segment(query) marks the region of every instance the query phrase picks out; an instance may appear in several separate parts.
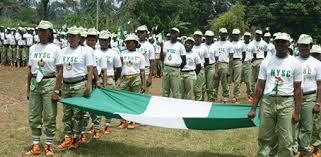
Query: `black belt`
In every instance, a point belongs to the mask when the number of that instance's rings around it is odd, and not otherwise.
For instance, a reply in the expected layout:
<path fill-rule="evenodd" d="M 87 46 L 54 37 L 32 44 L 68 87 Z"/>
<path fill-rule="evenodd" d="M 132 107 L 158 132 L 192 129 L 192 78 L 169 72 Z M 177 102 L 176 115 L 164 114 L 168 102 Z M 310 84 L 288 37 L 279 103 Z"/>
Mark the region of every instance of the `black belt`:
<path fill-rule="evenodd" d="M 196 70 L 186 70 L 182 71 L 181 69 L 181 72 L 194 72 Z"/>
<path fill-rule="evenodd" d="M 256 60 L 261 60 L 262 59 L 263 60 L 265 58 L 256 58 Z"/>
<path fill-rule="evenodd" d="M 165 65 L 166 66 L 174 68 L 179 68 L 181 67 L 177 66 Z"/>
<path fill-rule="evenodd" d="M 242 60 L 239 58 L 233 58 L 233 60 Z"/>
<path fill-rule="evenodd" d="M 64 84 L 74 84 L 82 82 L 86 80 L 86 76 L 82 76 L 74 78 L 71 79 L 75 79 L 71 81 L 69 80 L 64 78 L 63 81 Z"/>
<path fill-rule="evenodd" d="M 49 75 L 47 76 L 43 76 L 43 79 L 55 78 L 57 76 L 53 75 Z M 31 77 L 35 78 L 38 76 L 34 75 Z"/>
<path fill-rule="evenodd" d="M 314 91 L 311 91 L 303 93 L 304 97 L 306 95 L 315 94 L 316 93 L 315 89 Z"/>
<path fill-rule="evenodd" d="M 285 98 L 294 97 L 291 95 L 270 95 L 270 97 L 280 97 Z"/>

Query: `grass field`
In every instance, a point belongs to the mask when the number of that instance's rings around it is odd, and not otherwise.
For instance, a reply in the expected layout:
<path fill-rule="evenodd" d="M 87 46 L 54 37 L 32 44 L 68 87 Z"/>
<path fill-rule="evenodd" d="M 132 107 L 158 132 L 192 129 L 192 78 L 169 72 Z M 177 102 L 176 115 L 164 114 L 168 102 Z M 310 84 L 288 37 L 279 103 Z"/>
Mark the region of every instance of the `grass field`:
<path fill-rule="evenodd" d="M 104 135 L 99 140 L 92 140 L 87 144 L 81 146 L 78 150 L 59 151 L 56 149 L 55 156 L 72 157 L 94 157 L 98 156 L 117 157 L 250 157 L 255 156 L 257 149 L 257 128 L 211 131 L 205 131 L 183 130 L 168 129 L 146 126 L 142 126 L 133 130 L 120 130 L 114 127 L 118 124 L 115 120 L 110 134 Z M 22 157 L 31 144 L 31 133 L 28 124 L 28 102 L 26 99 L 26 69 L 19 68 L 0 67 L 0 82 L 1 86 L 0 95 L 0 138 L 1 142 L 0 151 L 0 156 L 11 157 Z M 63 138 L 62 129 L 62 105 L 59 106 L 57 121 L 57 133 L 55 139 L 55 145 L 59 144 Z M 160 87 L 161 83 L 160 79 L 155 79 L 151 91 L 153 95 L 160 95 L 161 91 Z M 244 98 L 244 87 L 241 94 Z"/>

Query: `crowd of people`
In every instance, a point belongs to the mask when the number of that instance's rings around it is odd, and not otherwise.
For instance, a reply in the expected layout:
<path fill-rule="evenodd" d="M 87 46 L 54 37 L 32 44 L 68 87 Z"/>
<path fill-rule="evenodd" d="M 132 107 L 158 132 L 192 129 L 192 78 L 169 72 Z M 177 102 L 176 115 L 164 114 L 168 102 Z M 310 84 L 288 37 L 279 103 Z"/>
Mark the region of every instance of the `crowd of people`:
<path fill-rule="evenodd" d="M 103 30 L 99 31 L 94 28 L 71 27 L 66 31 L 57 32 L 51 22 L 42 20 L 36 28 L 8 28 L 0 27 L 0 54 L 2 66 L 21 67 L 28 66 L 27 91 L 27 97 L 29 101 L 29 123 L 32 134 L 32 146 L 25 155 L 37 155 L 41 153 L 40 138 L 44 129 L 45 137 L 45 155 L 54 155 L 53 144 L 56 128 L 57 103 L 59 99 L 80 96 L 88 97 L 93 88 L 104 87 L 125 90 L 138 93 L 150 94 L 149 90 L 154 78 L 162 78 L 162 96 L 182 99 L 239 104 L 241 100 L 240 85 L 244 82 L 246 86 L 246 101 L 253 105 L 248 117 L 253 118 L 257 115 L 256 106 L 260 105 L 259 149 L 258 156 L 278 156 L 283 157 L 296 156 L 320 156 L 319 149 L 321 142 L 321 121 L 320 114 L 321 92 L 321 47 L 315 44 L 312 37 L 303 33 L 296 42 L 289 34 L 282 32 L 271 33 L 258 30 L 252 33 L 248 32 L 242 33 L 237 27 L 230 32 L 225 28 L 220 28 L 217 37 L 211 29 L 204 32 L 197 30 L 188 36 L 182 36 L 179 29 L 175 27 L 171 28 L 166 36 L 150 33 L 148 28 L 144 25 L 138 27 L 135 32 L 126 33 L 125 39 L 118 34 Z M 101 133 L 109 134 L 111 119 L 105 116 L 105 124 L 101 130 L 101 116 L 85 112 L 80 109 L 63 105 L 63 129 L 65 136 L 62 143 L 57 148 L 62 150 L 79 147 L 79 145 L 87 143 L 88 134 L 92 138 L 99 138 Z M 118 128 L 122 129 L 126 128 L 133 129 L 141 125 L 137 123 L 121 120 Z M 222 88 L 222 101 L 217 98 L 220 84 Z"/>

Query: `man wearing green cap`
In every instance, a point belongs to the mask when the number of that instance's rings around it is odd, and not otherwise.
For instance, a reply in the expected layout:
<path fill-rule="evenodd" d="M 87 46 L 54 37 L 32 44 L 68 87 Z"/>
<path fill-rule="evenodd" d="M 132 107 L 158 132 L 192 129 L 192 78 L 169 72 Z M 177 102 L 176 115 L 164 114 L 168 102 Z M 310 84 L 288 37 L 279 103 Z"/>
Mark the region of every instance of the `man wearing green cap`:
<path fill-rule="evenodd" d="M 138 49 L 139 52 L 144 55 L 146 63 L 145 66 L 146 66 L 145 71 L 146 85 L 145 90 L 145 94 L 149 94 L 149 87 L 151 86 L 152 82 L 152 76 L 154 72 L 155 56 L 155 50 L 153 45 L 147 41 L 146 40 L 148 36 L 147 32 L 148 32 L 147 26 L 143 25 L 137 28 L 137 35 L 139 39 L 139 42 L 140 46 Z"/>
<path fill-rule="evenodd" d="M 164 97 L 168 97 L 172 94 L 173 99 L 174 98 L 180 98 L 180 71 L 186 64 L 186 51 L 184 45 L 180 43 L 177 39 L 179 35 L 179 29 L 174 27 L 170 31 L 170 40 L 161 45 L 161 51 L 160 53 L 161 59 L 164 63 L 163 79 L 162 84 L 163 82 L 163 90 L 162 94 Z"/>
<path fill-rule="evenodd" d="M 314 58 L 310 56 L 310 50 L 312 46 L 313 42 L 312 37 L 308 35 L 301 35 L 297 42 L 299 50 L 299 56 L 296 58 L 302 63 L 303 69 L 303 74 L 304 78 L 302 84 L 303 82 L 303 93 L 301 109 L 300 117 L 301 117 L 297 128 L 295 128 L 298 136 L 294 137 L 298 140 L 298 151 L 301 156 L 311 156 L 313 152 L 316 153 L 318 149 L 316 144 L 312 146 L 315 146 L 315 150 L 310 148 L 310 144 L 312 144 L 312 135 L 314 122 L 313 117 L 316 113 L 318 115 L 320 111 L 321 99 L 321 62 Z"/>
<path fill-rule="evenodd" d="M 234 97 L 231 102 L 239 104 L 240 102 L 240 88 L 242 69 L 242 65 L 245 59 L 245 47 L 244 42 L 240 41 L 239 40 L 240 30 L 238 29 L 233 29 L 231 38 L 232 40 L 231 45 L 232 43 L 232 48 L 234 53 L 233 58 L 233 73 L 232 77 L 234 84 Z"/>
<path fill-rule="evenodd" d="M 301 83 L 303 80 L 302 65 L 297 59 L 289 55 L 288 49 L 290 37 L 287 33 L 282 33 L 275 38 L 276 55 L 265 59 L 262 63 L 259 74 L 257 86 L 256 86 L 254 99 L 251 111 L 247 114 L 250 119 L 256 117 L 256 107 L 263 97 L 262 104 L 260 107 L 260 122 L 258 138 L 259 148 L 257 155 L 259 157 L 269 157 L 275 145 L 278 145 L 275 156 L 286 157 L 290 157 L 294 156 L 291 145 L 293 141 L 292 134 L 292 125 L 297 123 L 300 118 L 300 114 L 302 95 Z"/>
<path fill-rule="evenodd" d="M 213 102 L 214 102 L 216 98 L 214 96 L 214 91 L 215 93 L 214 86 L 214 82 L 213 77 L 214 79 L 215 66 L 214 68 L 215 60 L 215 55 L 213 50 L 214 40 L 213 42 L 214 34 L 212 31 L 208 30 L 205 33 L 205 43 L 202 44 L 207 50 L 209 58 L 209 64 L 207 65 L 205 65 L 205 76 L 207 93 L 208 101 Z"/>
<path fill-rule="evenodd" d="M 8 32 L 7 38 L 9 41 L 9 45 L 10 45 L 8 50 L 7 53 L 8 63 L 10 66 L 14 66 L 15 65 L 16 49 L 16 45 L 17 45 L 15 37 L 15 29 L 13 28 L 11 28 L 10 32 Z"/>
<path fill-rule="evenodd" d="M 218 61 L 217 68 L 217 76 L 219 77 L 219 81 L 215 82 L 214 88 L 215 87 L 216 89 L 215 94 L 215 98 L 216 98 L 218 91 L 219 82 L 221 82 L 222 87 L 223 91 L 223 102 L 225 103 L 228 101 L 229 97 L 229 83 L 228 79 L 229 67 L 230 65 L 233 61 L 233 54 L 232 47 L 231 43 L 227 39 L 228 32 L 226 28 L 221 28 L 219 31 L 220 36 L 220 40 L 214 43 L 214 46 L 215 60 Z"/>
<path fill-rule="evenodd" d="M 203 33 L 200 31 L 195 31 L 193 35 L 193 37 L 195 41 L 193 48 L 193 51 L 198 54 L 201 60 L 201 67 L 202 67 L 199 73 L 197 73 L 197 79 L 195 83 L 194 90 L 195 101 L 204 101 L 205 97 L 206 88 L 205 79 L 205 73 L 204 66 L 207 66 L 209 63 L 209 57 L 207 49 L 202 44 L 202 39 Z"/>
<path fill-rule="evenodd" d="M 72 27 L 68 29 L 68 40 L 69 46 L 61 50 L 61 53 L 63 57 L 63 78 L 61 92 L 62 92 L 61 97 L 66 98 L 78 96 L 82 96 L 89 97 L 92 86 L 93 70 L 93 64 L 94 59 L 91 51 L 83 46 L 79 45 L 80 41 L 80 32 L 77 27 Z M 80 143 L 80 138 L 81 132 L 83 128 L 83 119 L 85 112 L 80 109 L 65 105 L 63 107 L 63 115 L 64 133 L 65 137 L 63 142 L 57 147 L 62 150 L 72 148 L 78 148 Z"/>
<path fill-rule="evenodd" d="M 251 103 L 253 99 L 252 76 L 252 66 L 251 61 L 253 57 L 253 54 L 255 50 L 255 46 L 250 42 L 251 37 L 251 33 L 247 32 L 245 32 L 244 35 L 245 53 L 245 58 L 243 63 L 242 72 L 242 79 L 245 83 L 246 85 L 247 101 Z"/>
<path fill-rule="evenodd" d="M 260 65 L 264 58 L 267 53 L 267 43 L 263 40 L 262 39 L 262 30 L 256 30 L 255 35 L 255 40 L 252 41 L 252 43 L 256 48 L 255 52 L 253 53 L 252 66 L 252 74 L 253 83 L 252 85 L 254 90 L 256 84 L 257 78 L 259 73 Z"/>
<path fill-rule="evenodd" d="M 8 38 L 7 39 L 8 35 L 9 29 L 6 29 L 5 33 L 4 31 L 3 40 L 3 52 L 1 58 L 1 60 L 2 64 L 6 66 L 10 64 L 8 59 L 8 55 L 10 44 L 10 42 Z"/>
<path fill-rule="evenodd" d="M 22 63 L 24 67 L 26 65 L 28 61 L 29 53 L 28 54 L 29 49 L 33 44 L 34 43 L 33 39 L 32 30 L 31 28 L 28 28 L 27 31 L 23 36 L 26 40 L 26 50 L 27 50 L 25 54 L 22 54 Z"/>

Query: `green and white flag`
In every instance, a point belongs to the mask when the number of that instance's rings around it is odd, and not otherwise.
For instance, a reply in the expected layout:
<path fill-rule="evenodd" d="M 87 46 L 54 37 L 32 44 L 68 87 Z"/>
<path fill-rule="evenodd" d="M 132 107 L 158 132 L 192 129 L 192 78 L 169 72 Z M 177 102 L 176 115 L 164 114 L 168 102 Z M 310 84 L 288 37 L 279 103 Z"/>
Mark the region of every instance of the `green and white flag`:
<path fill-rule="evenodd" d="M 155 96 L 150 96 L 123 91 L 99 88 L 94 90 L 89 98 L 81 97 L 77 97 L 61 99 L 60 102 L 65 105 L 69 105 L 80 108 L 86 111 L 115 118 L 122 118 L 126 120 L 154 126 L 169 128 L 184 129 L 210 130 L 225 129 L 240 128 L 253 127 L 258 125 L 258 119 L 251 120 L 247 118 L 247 114 L 250 110 L 250 105 L 214 104 L 210 102 L 204 102 L 171 98 Z"/>

